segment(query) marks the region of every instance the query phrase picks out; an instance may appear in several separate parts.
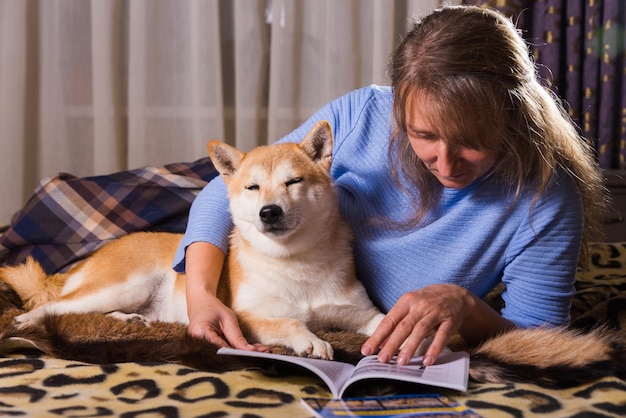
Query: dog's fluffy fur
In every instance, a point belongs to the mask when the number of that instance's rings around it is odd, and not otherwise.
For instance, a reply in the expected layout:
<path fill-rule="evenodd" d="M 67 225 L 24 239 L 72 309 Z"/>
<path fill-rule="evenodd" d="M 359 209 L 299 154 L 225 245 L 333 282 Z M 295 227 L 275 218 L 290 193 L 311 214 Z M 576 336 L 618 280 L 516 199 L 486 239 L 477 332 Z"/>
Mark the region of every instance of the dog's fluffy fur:
<path fill-rule="evenodd" d="M 244 153 L 217 141 L 209 141 L 209 154 L 227 184 L 234 223 L 231 252 L 219 288 L 219 296 L 237 313 L 244 331 L 250 340 L 272 346 L 278 352 L 326 358 L 333 358 L 333 344 L 337 359 L 354 362 L 358 357 L 364 334 L 370 334 L 383 316 L 366 297 L 365 290 L 355 278 L 350 246 L 351 234 L 338 212 L 335 192 L 328 172 L 332 147 L 330 129 L 326 123 L 319 123 L 300 144 L 272 145 Z M 0 279 L 10 285 L 22 299 L 25 312 L 6 310 L 14 322 L 4 325 L 1 337 L 19 336 L 26 339 L 50 354 L 60 357 L 93 362 L 145 361 L 176 361 L 198 368 L 214 370 L 244 366 L 246 361 L 230 359 L 227 365 L 215 357 L 215 346 L 186 335 L 185 276 L 176 274 L 169 266 L 182 235 L 162 233 L 135 233 L 105 246 L 67 273 L 48 276 L 35 261 L 0 269 Z M 479 382 L 529 381 L 550 386 L 568 386 L 608 375 L 626 377 L 625 333 L 600 329 L 584 334 L 560 328 L 508 331 L 475 348 L 452 343 L 452 349 L 466 349 L 471 352 L 470 377 Z M 324 332 L 330 328 L 350 330 L 342 333 Z M 121 321 L 94 313 L 108 313 Z"/>
<path fill-rule="evenodd" d="M 316 124 L 300 144 L 290 143 L 260 147 L 246 154 L 220 141 L 209 141 L 208 148 L 211 159 L 227 185 L 234 226 L 227 266 L 217 288 L 220 299 L 234 310 L 248 340 L 266 345 L 282 344 L 300 355 L 329 359 L 333 357 L 333 349 L 329 343 L 317 337 L 312 331 L 335 328 L 371 334 L 384 316 L 369 299 L 363 286 L 356 278 L 351 252 L 351 230 L 339 212 L 335 188 L 329 173 L 332 148 L 332 133 L 326 121 Z M 185 276 L 172 271 L 171 263 L 181 239 L 181 234 L 140 232 L 128 235 L 105 246 L 67 273 L 48 277 L 37 263 L 30 258 L 24 265 L 1 269 L 0 277 L 15 289 L 30 311 L 14 318 L 20 328 L 37 325 L 48 315 L 87 312 L 107 313 L 120 319 L 139 318 L 147 322 L 157 321 L 186 323 Z"/>

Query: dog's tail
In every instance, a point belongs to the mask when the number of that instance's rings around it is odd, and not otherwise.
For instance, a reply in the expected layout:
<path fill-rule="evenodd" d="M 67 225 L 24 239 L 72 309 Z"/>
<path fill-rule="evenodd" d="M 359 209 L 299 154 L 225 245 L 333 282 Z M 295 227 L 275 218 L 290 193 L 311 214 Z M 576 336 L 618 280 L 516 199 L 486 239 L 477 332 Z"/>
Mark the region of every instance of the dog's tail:
<path fill-rule="evenodd" d="M 560 328 L 537 328 L 510 331 L 487 341 L 472 353 L 471 358 L 470 377 L 475 381 L 484 383 L 523 382 L 531 382 L 555 388 L 570 387 L 606 376 L 626 377 L 626 335 L 623 331 L 601 328 L 585 333 L 575 330 Z"/>
<path fill-rule="evenodd" d="M 0 268 L 0 279 L 9 285 L 19 296 L 22 301 L 24 309 L 29 310 L 42 303 L 52 300 L 57 299 L 62 289 L 66 279 L 67 274 L 60 274 L 48 275 L 43 269 L 40 264 L 31 257 L 28 257 L 24 263 L 14 266 L 9 266 Z"/>

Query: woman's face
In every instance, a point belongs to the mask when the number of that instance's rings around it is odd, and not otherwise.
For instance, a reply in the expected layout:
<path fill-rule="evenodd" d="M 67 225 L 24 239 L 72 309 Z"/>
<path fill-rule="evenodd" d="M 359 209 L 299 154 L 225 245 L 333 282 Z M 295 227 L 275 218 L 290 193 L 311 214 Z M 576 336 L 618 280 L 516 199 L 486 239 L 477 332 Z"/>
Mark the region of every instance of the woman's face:
<path fill-rule="evenodd" d="M 407 105 L 407 136 L 413 150 L 417 156 L 444 187 L 459 189 L 466 187 L 476 179 L 491 169 L 496 163 L 498 156 L 498 151 L 489 149 L 479 150 L 455 145 L 438 136 L 439 129 L 434 128 L 421 110 L 424 99 L 414 97 Z"/>

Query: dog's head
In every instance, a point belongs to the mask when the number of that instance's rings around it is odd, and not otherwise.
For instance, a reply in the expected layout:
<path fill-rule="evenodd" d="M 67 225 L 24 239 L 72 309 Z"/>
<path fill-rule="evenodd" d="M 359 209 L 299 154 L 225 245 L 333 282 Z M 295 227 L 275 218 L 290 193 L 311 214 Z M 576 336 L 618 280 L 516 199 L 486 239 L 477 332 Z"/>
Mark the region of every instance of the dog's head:
<path fill-rule="evenodd" d="M 258 147 L 246 154 L 220 141 L 210 140 L 207 146 L 210 158 L 227 185 L 233 223 L 245 239 L 258 249 L 275 254 L 293 254 L 314 244 L 309 241 L 318 236 L 319 231 L 329 227 L 329 217 L 337 216 L 338 212 L 334 186 L 329 173 L 332 151 L 332 131 L 327 121 L 317 123 L 300 143 L 284 143 Z"/>

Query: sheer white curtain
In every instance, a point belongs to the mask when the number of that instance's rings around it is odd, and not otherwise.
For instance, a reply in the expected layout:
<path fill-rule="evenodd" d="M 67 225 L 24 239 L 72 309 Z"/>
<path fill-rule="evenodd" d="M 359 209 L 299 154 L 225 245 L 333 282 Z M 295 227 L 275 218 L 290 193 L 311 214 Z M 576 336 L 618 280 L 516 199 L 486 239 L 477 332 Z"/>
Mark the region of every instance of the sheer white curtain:
<path fill-rule="evenodd" d="M 98 175 L 142 166 L 194 160 L 206 156 L 205 143 L 210 138 L 222 139 L 245 150 L 276 140 L 293 129 L 326 102 L 357 87 L 373 83 L 386 83 L 385 66 L 390 52 L 404 31 L 409 17 L 429 11 L 440 2 L 433 0 L 0 0 L 0 225 L 25 203 L 39 179 L 63 171 L 79 176 Z"/>

